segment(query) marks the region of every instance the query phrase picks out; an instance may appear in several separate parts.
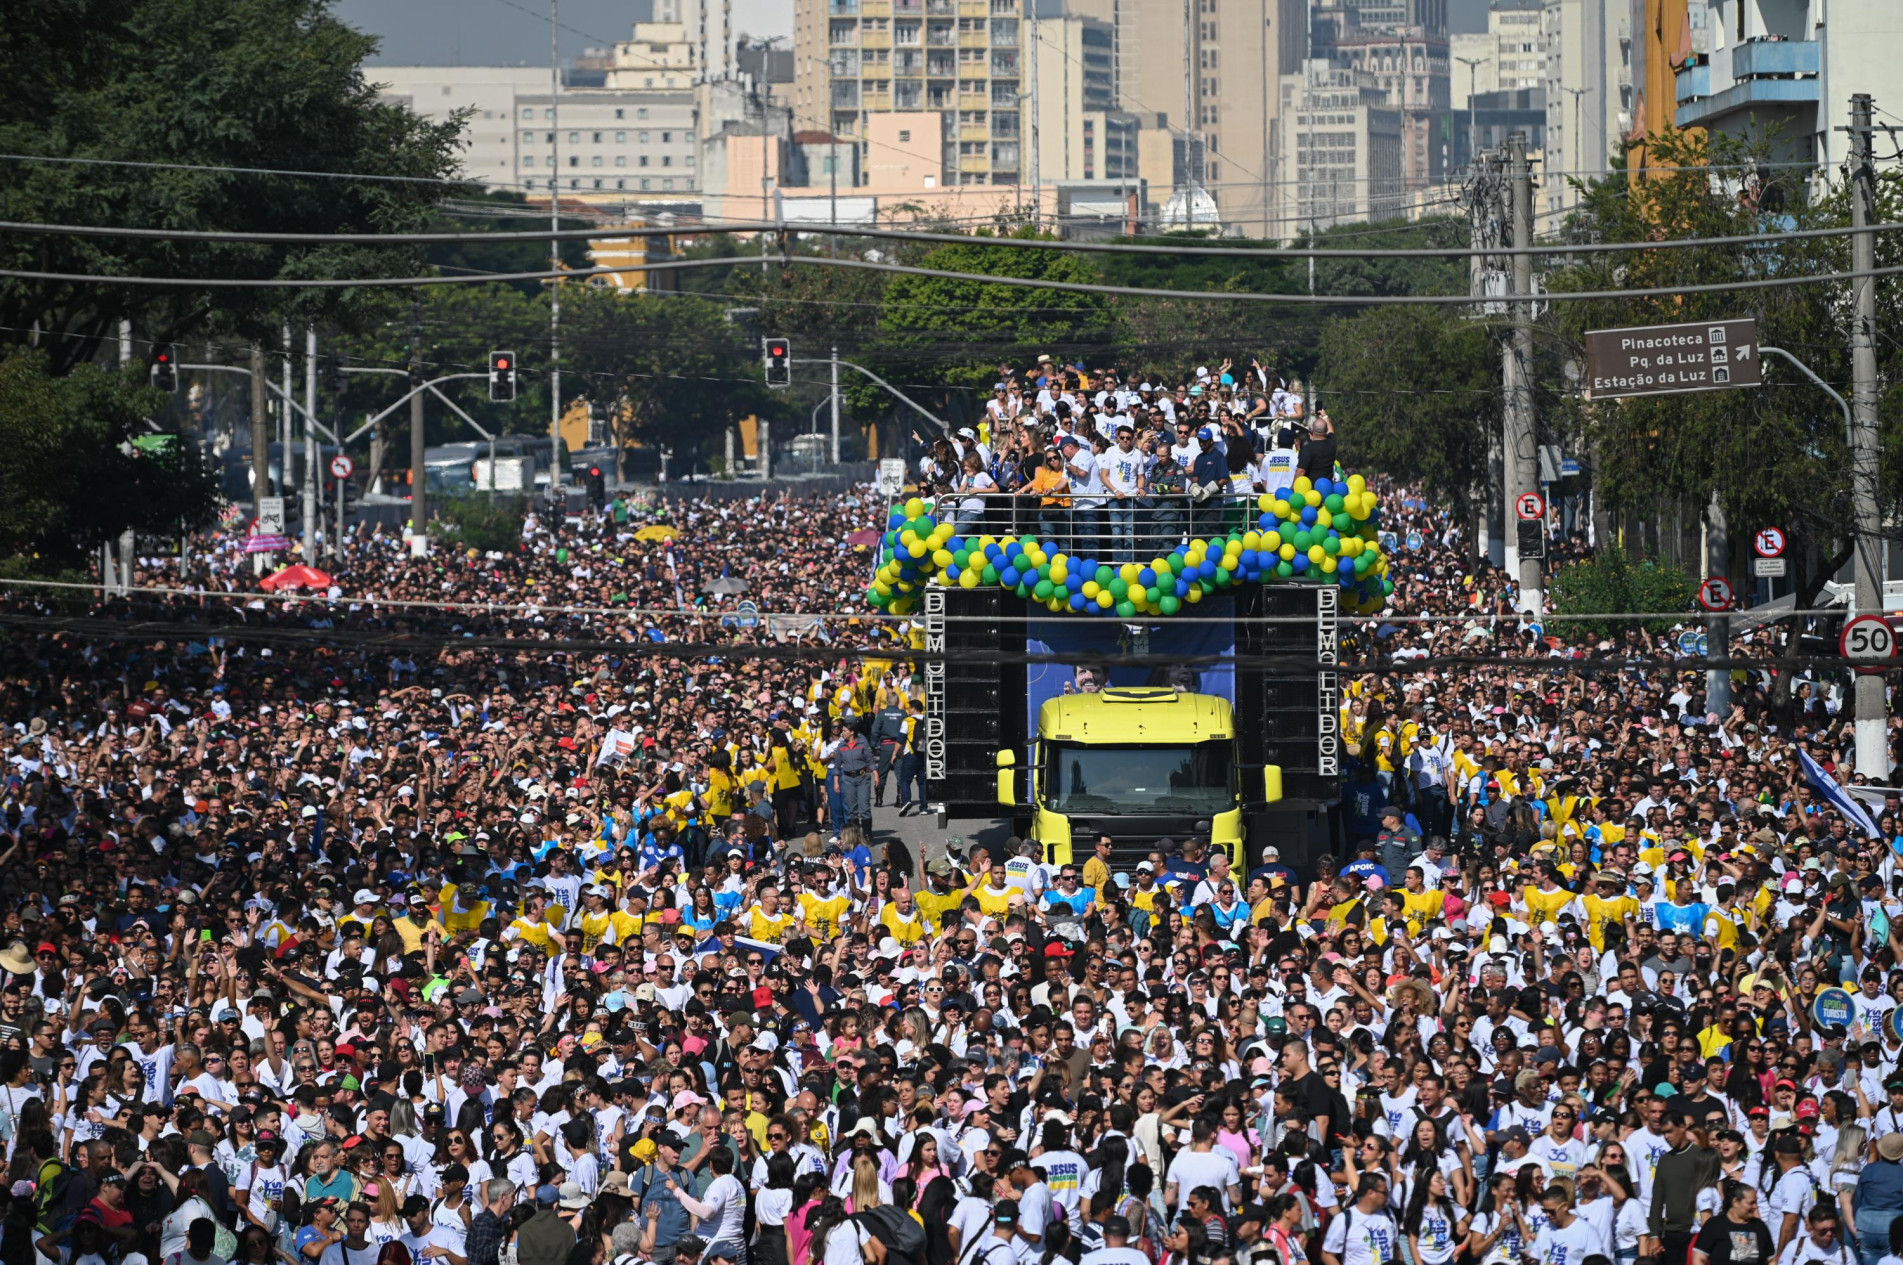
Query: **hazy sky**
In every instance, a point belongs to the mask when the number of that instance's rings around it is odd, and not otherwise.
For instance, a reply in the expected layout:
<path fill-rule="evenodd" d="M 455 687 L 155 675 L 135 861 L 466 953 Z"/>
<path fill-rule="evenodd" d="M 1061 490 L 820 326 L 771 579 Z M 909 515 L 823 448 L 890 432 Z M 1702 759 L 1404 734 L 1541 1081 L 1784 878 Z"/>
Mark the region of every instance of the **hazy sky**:
<path fill-rule="evenodd" d="M 548 44 L 548 0 L 335 0 L 336 11 L 345 21 L 382 37 L 384 47 L 375 61 L 395 65 L 429 64 L 452 65 L 546 64 Z M 561 54 L 568 59 L 586 47 L 628 38 L 632 23 L 649 15 L 649 0 L 559 0 Z M 736 33 L 791 38 L 793 0 L 732 0 Z M 1487 0 L 1451 0 L 1450 24 L 1455 31 L 1485 30 Z M 1144 0 L 1148 3 L 1167 3 L 1171 0 Z"/>
<path fill-rule="evenodd" d="M 334 8 L 340 19 L 383 38 L 382 51 L 372 62 L 395 65 L 547 65 L 549 37 L 548 0 L 335 0 Z M 585 48 L 628 39 L 633 23 L 650 15 L 648 0 L 559 0 L 560 48 L 565 60 Z M 791 37 L 793 0 L 731 0 L 736 34 Z"/>

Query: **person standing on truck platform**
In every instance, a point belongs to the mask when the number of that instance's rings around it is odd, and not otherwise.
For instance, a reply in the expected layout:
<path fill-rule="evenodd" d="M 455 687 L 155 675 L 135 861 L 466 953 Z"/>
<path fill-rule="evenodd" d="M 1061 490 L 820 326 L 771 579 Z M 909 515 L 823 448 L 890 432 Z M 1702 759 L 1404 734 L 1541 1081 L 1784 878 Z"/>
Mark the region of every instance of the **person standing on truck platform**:
<path fill-rule="evenodd" d="M 926 810 L 926 791 L 922 748 L 923 728 L 922 701 L 914 697 L 907 699 L 905 711 L 901 721 L 902 734 L 899 746 L 897 803 L 902 817 L 911 809 L 922 815 Z M 916 799 L 911 793 L 916 787 Z"/>
<path fill-rule="evenodd" d="M 903 699 L 892 697 L 875 714 L 872 720 L 870 742 L 877 754 L 872 793 L 872 800 L 875 805 L 883 805 L 885 792 L 903 748 L 906 714 Z M 904 803 L 904 788 L 902 784 L 897 793 L 900 806 Z"/>
<path fill-rule="evenodd" d="M 841 778 L 841 784 L 846 804 L 846 824 L 860 824 L 870 830 L 874 757 L 858 722 L 848 727 L 844 740 L 834 756 Z"/>

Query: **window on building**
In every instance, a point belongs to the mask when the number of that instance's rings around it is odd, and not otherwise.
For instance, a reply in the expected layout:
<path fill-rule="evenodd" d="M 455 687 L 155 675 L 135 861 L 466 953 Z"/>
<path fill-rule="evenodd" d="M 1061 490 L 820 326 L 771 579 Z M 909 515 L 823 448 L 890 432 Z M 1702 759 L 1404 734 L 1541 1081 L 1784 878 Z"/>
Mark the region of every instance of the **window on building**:
<path fill-rule="evenodd" d="M 626 166 L 626 156 L 618 154 L 614 159 L 614 166 L 620 168 Z"/>
<path fill-rule="evenodd" d="M 571 168 L 579 166 L 579 156 L 571 154 L 568 159 L 568 164 Z"/>
<path fill-rule="evenodd" d="M 640 188 L 643 190 L 647 190 L 651 188 L 651 183 L 650 179 L 644 178 L 640 180 Z"/>
<path fill-rule="evenodd" d="M 901 129 L 898 134 L 898 139 L 900 143 L 909 143 L 912 138 L 910 129 Z"/>
<path fill-rule="evenodd" d="M 645 167 L 649 166 L 649 157 L 644 154 L 639 156 L 638 163 L 639 167 Z"/>
<path fill-rule="evenodd" d="M 567 135 L 567 143 L 571 145 L 576 145 L 580 143 L 580 133 L 572 131 Z"/>
<path fill-rule="evenodd" d="M 663 155 L 661 161 L 661 166 L 666 167 L 671 166 L 672 159 L 672 155 Z"/>
<path fill-rule="evenodd" d="M 616 107 L 614 111 L 614 118 L 617 120 L 621 120 L 625 118 L 625 108 Z"/>
<path fill-rule="evenodd" d="M 534 117 L 534 111 L 532 107 L 525 107 L 522 112 L 522 115 L 525 120 L 532 120 Z"/>
<path fill-rule="evenodd" d="M 663 188 L 670 190 L 674 188 L 674 181 L 671 177 L 663 180 Z"/>
<path fill-rule="evenodd" d="M 535 157 L 532 155 L 524 155 L 523 162 L 524 167 L 535 167 Z"/>
<path fill-rule="evenodd" d="M 591 135 L 591 139 L 592 143 L 598 144 L 602 142 L 603 136 L 602 132 L 593 132 Z"/>
<path fill-rule="evenodd" d="M 661 134 L 661 143 L 672 143 L 672 133 L 664 130 Z"/>
<path fill-rule="evenodd" d="M 615 183 L 615 188 L 618 190 L 624 190 L 626 187 L 626 181 L 623 179 L 617 179 Z"/>
<path fill-rule="evenodd" d="M 602 156 L 597 154 L 592 157 L 591 162 L 591 166 L 598 168 L 604 165 Z"/>
<path fill-rule="evenodd" d="M 544 109 L 544 118 L 553 122 L 556 116 L 556 111 L 552 106 Z"/>
<path fill-rule="evenodd" d="M 622 144 L 626 142 L 627 136 L 626 132 L 622 131 L 615 132 L 615 143 Z"/>

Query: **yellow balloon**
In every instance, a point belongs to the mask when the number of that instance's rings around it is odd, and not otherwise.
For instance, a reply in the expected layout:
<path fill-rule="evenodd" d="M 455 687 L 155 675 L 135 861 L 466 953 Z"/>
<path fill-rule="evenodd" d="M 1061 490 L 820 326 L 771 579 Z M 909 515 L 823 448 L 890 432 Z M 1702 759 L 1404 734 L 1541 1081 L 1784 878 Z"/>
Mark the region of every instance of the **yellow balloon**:
<path fill-rule="evenodd" d="M 1255 550 L 1260 548 L 1262 537 L 1258 531 L 1250 530 L 1243 535 L 1242 542 L 1243 547 L 1250 550 Z"/>
<path fill-rule="evenodd" d="M 1192 604 L 1198 603 L 1202 600 L 1203 594 L 1203 590 L 1197 585 L 1191 585 L 1188 590 L 1185 600 Z"/>
<path fill-rule="evenodd" d="M 1359 494 L 1366 489 L 1366 481 L 1365 477 L 1359 474 L 1349 476 L 1348 485 L 1351 492 Z"/>
<path fill-rule="evenodd" d="M 1327 555 L 1321 546 L 1317 545 L 1312 545 L 1307 552 L 1307 556 L 1311 564 L 1319 564 Z"/>
<path fill-rule="evenodd" d="M 1269 512 L 1273 509 L 1274 499 L 1269 493 L 1264 493 L 1257 499 L 1257 507 L 1260 512 Z"/>
<path fill-rule="evenodd" d="M 909 545 L 918 539 L 917 534 L 909 528 L 901 532 L 899 539 L 899 544 L 904 545 Z"/>
<path fill-rule="evenodd" d="M 1135 563 L 1124 563 L 1118 569 L 1117 575 L 1127 584 L 1134 582 L 1140 573 L 1140 569 Z"/>
<path fill-rule="evenodd" d="M 933 564 L 941 569 L 952 565 L 953 560 L 952 555 L 949 551 L 939 547 L 931 555 Z"/>
<path fill-rule="evenodd" d="M 1289 517 L 1291 508 L 1289 501 L 1281 499 L 1279 499 L 1274 502 L 1273 511 L 1279 518 L 1285 519 Z"/>
<path fill-rule="evenodd" d="M 1306 504 L 1310 507 L 1318 507 L 1322 504 L 1323 498 L 1319 492 L 1310 489 L 1303 493 L 1303 497 Z"/>
<path fill-rule="evenodd" d="M 913 559 L 917 559 L 922 558 L 926 555 L 927 549 L 925 542 L 915 540 L 907 547 L 907 551 Z"/>
<path fill-rule="evenodd" d="M 1053 563 L 1049 577 L 1053 584 L 1062 584 L 1068 579 L 1068 569 L 1061 563 Z"/>
<path fill-rule="evenodd" d="M 1335 518 L 1332 512 L 1325 508 L 1317 509 L 1316 525 L 1324 530 L 1335 525 Z"/>
<path fill-rule="evenodd" d="M 1081 591 L 1086 600 L 1094 601 L 1102 590 L 1095 580 L 1090 580 L 1083 584 Z"/>
<path fill-rule="evenodd" d="M 968 589 L 974 589 L 980 581 L 980 573 L 974 570 L 966 569 L 959 576 L 958 583 L 961 588 Z"/>
<path fill-rule="evenodd" d="M 979 539 L 978 544 L 981 550 L 987 550 L 998 542 L 994 537 L 987 535 Z"/>
<path fill-rule="evenodd" d="M 1337 558 L 1330 556 L 1324 556 L 1320 564 L 1321 570 L 1326 574 L 1334 574 L 1338 568 L 1338 562 Z"/>
<path fill-rule="evenodd" d="M 920 499 L 915 497 L 908 500 L 903 507 L 906 518 L 917 518 L 925 512 L 925 503 Z"/>
<path fill-rule="evenodd" d="M 1306 475 L 1297 477 L 1292 485 L 1292 490 L 1299 494 L 1304 494 L 1311 490 L 1313 486 L 1312 482 Z"/>
<path fill-rule="evenodd" d="M 1049 560 L 1054 568 L 1066 565 L 1069 560 L 1069 556 L 1061 552 L 1058 552 L 1051 555 Z"/>
<path fill-rule="evenodd" d="M 1282 543 L 1280 532 L 1272 530 L 1262 535 L 1258 548 L 1272 552 L 1278 552 Z"/>
<path fill-rule="evenodd" d="M 1285 561 L 1292 561 L 1296 553 L 1295 547 L 1290 543 L 1282 543 L 1277 551 L 1280 558 Z"/>

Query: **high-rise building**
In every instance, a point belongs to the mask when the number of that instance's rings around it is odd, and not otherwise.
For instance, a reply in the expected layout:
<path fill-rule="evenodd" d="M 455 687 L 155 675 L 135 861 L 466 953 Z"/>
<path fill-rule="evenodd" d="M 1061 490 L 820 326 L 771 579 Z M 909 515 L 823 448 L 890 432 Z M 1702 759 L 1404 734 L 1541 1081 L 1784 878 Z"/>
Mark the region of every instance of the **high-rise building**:
<path fill-rule="evenodd" d="M 1407 190 L 1418 190 L 1443 182 L 1451 156 L 1449 46 L 1447 34 L 1421 26 L 1364 25 L 1346 34 L 1335 47 L 1334 64 L 1345 65 L 1382 90 L 1389 105 L 1400 110 L 1403 123 L 1403 176 Z"/>
<path fill-rule="evenodd" d="M 1609 172 L 1614 148 L 1622 146 L 1621 117 L 1630 110 L 1629 24 L 1603 0 L 1544 0 L 1541 18 L 1543 64 L 1541 82 L 1546 110 L 1544 168 L 1538 202 L 1549 215 L 1566 210 L 1578 202 L 1578 184 Z"/>
<path fill-rule="evenodd" d="M 1280 96 L 1283 180 L 1279 185 L 1278 221 L 1289 226 L 1287 233 L 1396 216 L 1406 207 L 1407 195 L 1403 159 L 1404 114 L 1365 73 L 1310 58 L 1298 73 L 1282 77 Z"/>
<path fill-rule="evenodd" d="M 1027 177 L 1024 158 L 1027 30 L 1022 0 L 795 0 L 793 117 L 796 128 L 821 128 L 865 146 L 868 142 L 868 117 L 877 113 L 931 111 L 946 116 L 944 168 L 962 184 L 1016 184 Z M 869 152 L 862 154 L 862 170 L 875 159 Z"/>

